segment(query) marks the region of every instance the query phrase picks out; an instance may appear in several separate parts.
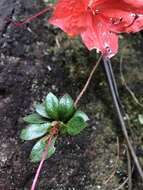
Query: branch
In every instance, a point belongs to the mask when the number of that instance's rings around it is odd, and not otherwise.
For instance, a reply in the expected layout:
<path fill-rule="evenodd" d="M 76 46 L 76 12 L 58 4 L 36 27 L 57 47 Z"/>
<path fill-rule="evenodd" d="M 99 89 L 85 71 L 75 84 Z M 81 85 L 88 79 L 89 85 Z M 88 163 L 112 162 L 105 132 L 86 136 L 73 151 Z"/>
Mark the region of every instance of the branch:
<path fill-rule="evenodd" d="M 117 136 L 117 156 L 115 162 L 114 170 L 113 171 L 106 181 L 104 183 L 105 185 L 115 176 L 118 165 L 118 164 L 120 157 L 120 148 L 119 139 Z"/>
<path fill-rule="evenodd" d="M 49 144 L 50 146 L 53 136 L 52 134 L 51 136 L 49 136 L 47 145 L 46 146 L 45 151 L 43 153 L 42 158 L 40 162 L 39 166 L 36 172 L 36 175 L 35 175 L 31 189 L 31 190 L 35 190 L 36 185 L 38 180 L 38 178 L 40 174 L 40 172 L 42 168 L 43 164 L 46 159 L 48 152 Z"/>
<path fill-rule="evenodd" d="M 40 172 L 42 168 L 43 164 L 46 159 L 48 152 L 49 147 L 53 138 L 54 137 L 58 135 L 58 123 L 54 123 L 54 125 L 50 132 L 50 133 L 47 139 L 48 140 L 47 144 L 45 148 L 45 150 L 42 155 L 42 159 L 41 160 L 38 168 L 36 172 L 36 175 L 35 175 L 31 189 L 31 190 L 35 190 L 36 185 L 38 180 L 38 178 L 40 174 Z"/>
<path fill-rule="evenodd" d="M 143 172 L 138 159 L 136 155 L 135 151 L 130 141 L 126 126 L 125 122 L 123 117 L 124 111 L 121 106 L 120 103 L 119 97 L 118 94 L 117 87 L 115 90 L 116 83 L 115 78 L 112 71 L 110 70 L 112 69 L 110 60 L 104 57 L 103 60 L 103 62 L 104 66 L 108 81 L 110 89 L 112 96 L 113 101 L 115 106 L 119 121 L 120 121 L 120 126 L 121 124 L 122 131 L 126 140 L 127 144 L 133 159 L 139 173 L 142 180 L 143 180 Z"/>
<path fill-rule="evenodd" d="M 95 73 L 96 70 L 99 65 L 102 58 L 102 55 L 101 55 L 93 68 L 84 86 L 80 93 L 77 97 L 74 104 L 76 108 L 77 106 L 77 105 L 80 100 L 87 89 L 92 78 L 94 73 Z"/>
<path fill-rule="evenodd" d="M 44 14 L 49 11 L 52 7 L 53 6 L 49 4 L 48 6 L 34 15 L 21 22 L 16 22 L 9 18 L 5 19 L 9 21 L 17 27 L 19 27 L 30 22 L 31 22 L 38 17 L 42 16 Z"/>

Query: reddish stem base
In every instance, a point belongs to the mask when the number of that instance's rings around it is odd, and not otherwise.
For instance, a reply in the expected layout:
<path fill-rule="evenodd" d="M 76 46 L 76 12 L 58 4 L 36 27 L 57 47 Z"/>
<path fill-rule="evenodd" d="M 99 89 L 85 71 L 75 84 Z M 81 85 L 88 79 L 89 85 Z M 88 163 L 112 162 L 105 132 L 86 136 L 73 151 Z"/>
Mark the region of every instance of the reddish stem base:
<path fill-rule="evenodd" d="M 53 138 L 54 137 L 58 135 L 58 128 L 54 127 L 51 129 L 50 135 L 49 135 L 47 144 L 44 152 L 43 153 L 42 158 L 40 162 L 39 166 L 36 172 L 32 185 L 31 190 L 35 190 L 36 185 L 40 174 L 40 172 L 42 168 L 43 164 L 46 159 L 48 152 L 48 150 Z"/>

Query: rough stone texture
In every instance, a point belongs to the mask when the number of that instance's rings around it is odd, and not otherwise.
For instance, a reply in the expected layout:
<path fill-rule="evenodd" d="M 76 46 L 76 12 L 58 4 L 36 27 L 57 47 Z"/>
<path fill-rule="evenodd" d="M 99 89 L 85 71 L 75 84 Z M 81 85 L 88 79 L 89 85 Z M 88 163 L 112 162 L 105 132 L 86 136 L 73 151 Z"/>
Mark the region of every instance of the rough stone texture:
<path fill-rule="evenodd" d="M 96 56 L 94 52 L 89 53 L 77 39 L 74 40 L 70 39 L 60 31 L 51 27 L 47 22 L 48 15 L 44 15 L 31 23 L 21 27 L 17 28 L 8 20 L 9 15 L 13 19 L 22 19 L 31 15 L 42 9 L 45 5 L 39 0 L 33 8 L 33 0 L 27 0 L 23 1 L 1 0 L 0 3 L 0 84 L 0 182 L 0 190 L 28 190 L 32 182 L 38 164 L 33 164 L 29 162 L 29 155 L 34 142 L 22 142 L 19 138 L 20 131 L 25 125 L 21 118 L 33 110 L 34 101 L 41 101 L 50 90 L 60 96 L 67 91 L 74 99 L 78 95 L 89 74 Z M 89 123 L 89 127 L 80 135 L 74 138 L 68 137 L 59 139 L 56 154 L 45 163 L 37 186 L 37 190 L 112 190 L 119 186 L 127 177 L 127 162 L 124 143 L 118 123 L 115 119 L 115 115 L 109 91 L 103 74 L 102 67 L 97 72 L 80 104 L 81 109 L 85 110 L 91 119 Z M 142 88 L 143 78 L 142 74 L 143 70 L 142 64 L 143 60 L 142 51 L 142 34 L 128 37 L 122 39 L 120 54 L 113 59 L 114 67 L 119 87 L 120 94 L 131 122 L 130 129 L 133 133 L 133 137 L 136 149 L 142 163 L 143 147 L 141 146 L 143 138 L 142 134 L 143 130 L 138 120 L 138 115 L 143 113 L 142 107 L 136 104 L 121 82 L 119 70 L 120 57 L 124 54 L 123 65 L 123 70 L 127 83 L 131 89 L 136 95 L 139 101 L 143 104 L 143 92 Z M 104 181 L 109 177 L 113 170 L 117 154 L 116 137 L 120 136 L 121 142 L 120 159 L 117 170 L 115 175 L 109 183 L 105 185 Z M 138 175 L 135 170 L 134 175 L 134 190 L 141 190 L 143 185 L 138 179 Z M 123 188 L 126 189 L 127 185 Z"/>

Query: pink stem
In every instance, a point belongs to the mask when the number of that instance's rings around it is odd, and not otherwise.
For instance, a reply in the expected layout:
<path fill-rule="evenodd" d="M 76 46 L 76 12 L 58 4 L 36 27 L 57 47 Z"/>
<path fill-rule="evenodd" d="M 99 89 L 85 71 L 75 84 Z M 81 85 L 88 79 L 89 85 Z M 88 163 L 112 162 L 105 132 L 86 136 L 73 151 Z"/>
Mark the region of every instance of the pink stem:
<path fill-rule="evenodd" d="M 40 162 L 39 166 L 36 172 L 36 175 L 35 175 L 31 189 L 31 190 L 35 190 L 36 185 L 38 180 L 38 178 L 40 174 L 41 169 L 45 160 L 46 160 L 47 155 L 49 146 L 51 143 L 53 136 L 53 135 L 52 133 L 48 140 L 48 142 L 46 146 L 45 151 L 43 153 L 42 158 Z"/>
<path fill-rule="evenodd" d="M 48 11 L 49 11 L 49 9 L 53 6 L 47 6 L 47 7 L 34 15 L 32 17 L 28 18 L 22 22 L 16 22 L 10 21 L 17 27 L 19 27 L 32 21 L 36 18 L 42 15 Z"/>

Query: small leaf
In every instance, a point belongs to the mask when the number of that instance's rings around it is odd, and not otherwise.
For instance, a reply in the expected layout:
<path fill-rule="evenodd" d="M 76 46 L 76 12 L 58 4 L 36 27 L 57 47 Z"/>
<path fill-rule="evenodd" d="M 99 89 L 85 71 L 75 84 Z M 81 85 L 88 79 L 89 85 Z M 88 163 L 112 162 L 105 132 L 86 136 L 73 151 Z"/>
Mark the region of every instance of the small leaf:
<path fill-rule="evenodd" d="M 84 120 L 80 117 L 73 117 L 67 124 L 67 131 L 69 135 L 74 135 L 72 136 L 77 135 L 87 126 L 86 122 L 84 122 Z"/>
<path fill-rule="evenodd" d="M 39 162 L 42 158 L 42 156 L 45 150 L 47 144 L 47 140 L 46 142 L 45 138 L 43 138 L 39 140 L 34 146 L 31 152 L 30 157 L 32 162 Z M 45 159 L 47 159 L 52 156 L 55 152 L 55 147 L 54 147 L 56 139 L 56 138 L 57 137 L 53 138 L 50 145 L 48 149 L 47 158 Z"/>
<path fill-rule="evenodd" d="M 48 3 L 50 3 L 54 4 L 58 1 L 56 0 L 48 0 Z"/>
<path fill-rule="evenodd" d="M 48 116 L 48 112 L 47 114 L 45 104 L 37 104 L 35 107 L 37 113 L 41 116 L 46 118 L 50 118 L 50 116 Z"/>
<path fill-rule="evenodd" d="M 23 118 L 24 121 L 30 124 L 39 124 L 44 123 L 47 121 L 45 119 L 36 113 L 32 113 L 34 114 L 31 114 Z"/>
<path fill-rule="evenodd" d="M 57 98 L 54 94 L 50 93 L 49 93 L 46 98 L 46 110 L 49 116 L 54 119 L 58 119 L 58 108 L 59 102 Z"/>
<path fill-rule="evenodd" d="M 42 136 L 47 133 L 49 128 L 50 128 L 50 123 L 46 123 L 44 124 L 36 124 L 30 125 L 26 128 L 22 130 L 20 137 L 22 140 L 31 140 Z"/>
<path fill-rule="evenodd" d="M 61 121 L 60 126 L 60 134 L 63 135 L 67 134 L 67 126 L 63 123 Z"/>
<path fill-rule="evenodd" d="M 77 116 L 77 117 L 81 117 L 85 122 L 89 120 L 89 117 L 83 112 L 79 110 L 77 110 L 74 115 L 74 117 Z"/>
<path fill-rule="evenodd" d="M 61 120 L 65 121 L 66 120 L 70 118 L 74 112 L 75 108 L 74 107 L 74 103 L 72 97 L 67 94 L 66 94 L 60 99 L 59 104 L 59 113 Z"/>
<path fill-rule="evenodd" d="M 138 117 L 138 119 L 141 125 L 143 125 L 143 115 L 139 114 Z"/>

